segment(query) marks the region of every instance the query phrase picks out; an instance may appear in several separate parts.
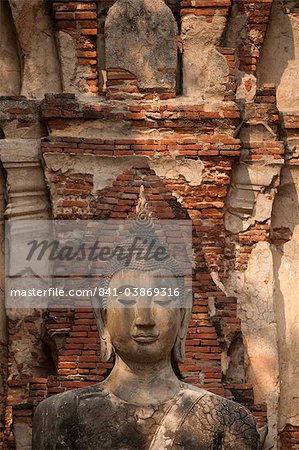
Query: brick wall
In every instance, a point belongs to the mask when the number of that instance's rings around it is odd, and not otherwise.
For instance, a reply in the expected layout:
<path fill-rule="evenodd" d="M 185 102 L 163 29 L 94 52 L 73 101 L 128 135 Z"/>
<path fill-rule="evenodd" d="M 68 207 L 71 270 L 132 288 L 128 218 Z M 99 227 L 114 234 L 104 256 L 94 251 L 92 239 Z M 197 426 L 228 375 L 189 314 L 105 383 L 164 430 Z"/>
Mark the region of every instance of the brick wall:
<path fill-rule="evenodd" d="M 53 1 L 52 5 L 56 30 L 61 31 L 68 34 L 73 41 L 76 52 L 78 72 L 81 66 L 87 71 L 84 76 L 84 80 L 81 81 L 81 92 L 91 94 L 97 94 L 99 81 L 97 58 L 97 35 L 98 31 L 97 14 L 97 3 L 93 2 L 63 1 L 57 2 Z"/>
<path fill-rule="evenodd" d="M 237 343 L 243 340 L 236 298 L 225 295 L 220 284 L 229 268 L 245 271 L 252 250 L 259 241 L 270 241 L 270 221 L 252 224 L 247 230 L 232 235 L 225 230 L 224 220 L 233 171 L 239 162 L 254 163 L 269 160 L 283 164 L 285 149 L 281 132 L 283 126 L 288 137 L 298 134 L 298 116 L 286 115 L 282 123 L 276 104 L 275 86 L 267 85 L 258 90 L 252 101 L 236 103 L 237 70 L 256 75 L 257 61 L 269 20 L 272 1 L 223 0 L 167 1 L 178 22 L 188 15 L 200 16 L 210 23 L 216 17 L 229 18 L 234 5 L 246 19 L 245 33 L 236 48 L 217 46 L 217 51 L 224 57 L 229 70 L 223 81 L 224 101 L 210 103 L 197 98 L 185 99 L 168 92 L 141 92 L 134 74 L 118 69 L 109 70 L 104 90 L 99 68 L 106 69 L 98 47 L 99 35 L 103 40 L 105 18 L 114 0 L 101 2 L 69 1 L 51 2 L 56 31 L 65 33 L 70 37 L 76 52 L 76 64 L 85 74 L 80 83 L 78 94 L 89 94 L 84 98 L 71 93 L 46 95 L 42 102 L 13 97 L 2 99 L 1 126 L 8 127 L 11 120 L 16 123 L 18 129 L 38 127 L 42 136 L 41 151 L 54 218 L 67 219 L 132 218 L 141 184 L 145 185 L 145 193 L 154 219 L 192 218 L 194 230 L 193 241 L 196 265 L 193 274 L 194 306 L 186 343 L 187 361 L 179 367 L 184 380 L 217 393 L 228 396 L 249 407 L 253 412 L 260 428 L 267 422 L 267 407 L 254 399 L 253 389 L 244 376 L 242 380 L 227 375 L 224 362 Z M 44 398 L 66 390 L 89 385 L 103 380 L 113 365 L 100 360 L 99 337 L 89 299 L 77 298 L 72 309 L 51 308 L 43 316 L 45 356 L 41 369 L 29 376 L 20 375 L 9 378 L 6 396 L 6 411 L 3 448 L 15 446 L 13 424 L 31 424 L 34 408 Z M 189 180 L 188 176 L 163 174 L 154 169 L 160 160 L 181 163 L 199 162 L 198 171 L 202 171 L 200 181 Z M 132 162 L 103 187 L 97 188 L 93 169 L 108 157 L 112 167 L 126 158 Z M 289 425 L 281 434 L 282 450 L 298 448 L 298 429 Z M 251 130 L 262 123 L 271 134 L 254 140 L 248 139 L 241 132 L 247 125 Z M 9 330 L 10 343 L 20 339 L 16 324 L 11 322 Z M 31 317 L 30 327 L 33 339 L 40 340 Z M 67 161 L 80 161 L 81 169 L 75 170 Z M 240 361 L 240 370 L 244 371 L 244 361 Z M 49 364 L 51 352 L 54 365 Z M 83 162 L 88 170 L 82 169 Z"/>

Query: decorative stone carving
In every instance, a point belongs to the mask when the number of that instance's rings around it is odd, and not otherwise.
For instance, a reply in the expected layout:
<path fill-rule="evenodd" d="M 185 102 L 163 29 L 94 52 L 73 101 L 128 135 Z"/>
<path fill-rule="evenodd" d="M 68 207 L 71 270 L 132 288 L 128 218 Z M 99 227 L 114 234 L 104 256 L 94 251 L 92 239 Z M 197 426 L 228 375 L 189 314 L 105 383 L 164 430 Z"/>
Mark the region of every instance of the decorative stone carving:
<path fill-rule="evenodd" d="M 29 140 L 19 139 L 10 139 L 8 140 L 4 139 L 0 141 L 0 150 L 1 160 L 7 173 L 8 197 L 8 201 L 6 211 L 6 216 L 10 219 L 16 218 L 21 219 L 33 219 L 31 220 L 41 219 L 48 220 L 50 208 L 43 171 L 41 164 L 39 151 L 40 145 L 40 140 L 28 139 Z"/>
<path fill-rule="evenodd" d="M 47 220 L 50 216 L 50 208 L 43 171 L 40 159 L 40 139 L 1 139 L 0 144 L 0 158 L 6 173 L 6 187 L 7 201 L 5 215 L 9 220 L 22 219 L 37 220 L 42 219 Z M 13 380 L 21 376 L 43 376 L 48 370 L 43 344 L 40 338 L 43 320 L 41 310 L 25 309 L 19 308 L 5 310 L 10 326 L 10 339 L 8 351 L 9 357 L 8 378 Z M 26 423 L 17 424 L 13 423 L 12 427 L 17 448 L 30 449 L 31 431 L 30 424 Z M 9 386 L 6 395 L 13 399 L 15 394 L 14 388 Z M 28 237 L 33 235 L 32 222 L 29 222 Z M 3 313 L 0 308 L 0 323 L 2 332 Z M 21 395 L 26 399 L 26 392 Z"/>
<path fill-rule="evenodd" d="M 42 402 L 36 410 L 33 427 L 33 450 L 53 449 L 148 449 L 152 450 L 175 449 L 195 450 L 222 449 L 257 450 L 259 440 L 254 421 L 246 409 L 231 401 L 181 382 L 174 373 L 173 365 L 183 360 L 185 340 L 190 314 L 184 281 L 177 262 L 171 254 L 163 261 L 140 261 L 137 251 L 131 255 L 130 265 L 114 256 L 107 264 L 107 274 L 103 282 L 104 293 L 101 299 L 93 300 L 98 327 L 100 332 L 102 360 L 108 362 L 114 353 L 115 359 L 114 367 L 108 378 L 98 385 L 57 395 Z M 122 248 L 129 250 L 132 240 L 137 237 L 156 238 L 142 188 L 137 211 L 137 219 L 133 224 L 130 237 L 121 243 Z M 165 289 L 179 289 L 180 297 L 175 300 L 169 295 L 165 296 L 141 295 L 141 288 L 148 290 L 166 285 Z M 140 295 L 127 297 L 123 292 L 129 287 L 138 291 Z M 117 297 L 107 293 L 107 289 L 118 293 Z"/>
<path fill-rule="evenodd" d="M 177 26 L 173 15 L 171 11 L 162 0 L 118 0 L 110 9 L 107 16 L 105 28 L 106 36 L 106 69 L 120 68 L 130 72 L 136 76 L 139 87 L 146 90 L 156 89 L 173 91 L 175 87 L 177 60 Z"/>

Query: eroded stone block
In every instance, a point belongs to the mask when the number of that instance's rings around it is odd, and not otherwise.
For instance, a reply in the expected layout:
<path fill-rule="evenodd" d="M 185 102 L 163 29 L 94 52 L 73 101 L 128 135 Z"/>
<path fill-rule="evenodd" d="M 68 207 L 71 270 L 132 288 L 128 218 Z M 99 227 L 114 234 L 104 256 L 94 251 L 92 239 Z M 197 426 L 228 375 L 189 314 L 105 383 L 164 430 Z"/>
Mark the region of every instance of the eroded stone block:
<path fill-rule="evenodd" d="M 109 11 L 106 22 L 106 68 L 120 68 L 132 73 L 137 77 L 138 86 L 142 89 L 149 89 L 174 90 L 176 77 L 177 55 L 177 26 L 173 15 L 171 11 L 162 0 L 118 0 Z"/>
<path fill-rule="evenodd" d="M 182 36 L 184 52 L 183 55 L 183 91 L 186 96 L 196 96 L 200 95 L 204 98 L 211 98 L 215 100 L 223 100 L 225 90 L 224 86 L 229 70 L 225 57 L 219 53 L 216 48 L 220 43 L 220 38 L 224 30 L 226 22 L 226 18 L 215 16 L 210 23 L 205 18 L 191 15 L 184 18 L 182 22 Z"/>

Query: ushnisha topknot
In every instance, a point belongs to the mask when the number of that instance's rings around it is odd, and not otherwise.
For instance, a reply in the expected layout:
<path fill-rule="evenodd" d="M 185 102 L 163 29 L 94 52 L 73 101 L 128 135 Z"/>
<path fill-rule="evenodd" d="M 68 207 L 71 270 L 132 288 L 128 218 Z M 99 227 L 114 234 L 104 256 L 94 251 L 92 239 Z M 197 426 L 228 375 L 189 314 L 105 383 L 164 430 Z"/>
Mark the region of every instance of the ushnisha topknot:
<path fill-rule="evenodd" d="M 180 292 L 181 305 L 183 308 L 184 298 L 184 274 L 180 266 L 176 260 L 171 254 L 167 243 L 160 241 L 156 233 L 144 192 L 144 187 L 142 184 L 140 191 L 138 202 L 136 208 L 136 214 L 129 230 L 128 237 L 124 240 L 117 243 L 117 246 L 121 251 L 122 256 L 116 255 L 111 258 L 106 264 L 103 269 L 104 275 L 100 286 L 103 291 L 107 291 L 112 278 L 116 273 L 126 270 L 140 272 L 146 272 L 158 270 L 162 271 L 165 270 L 171 271 L 177 281 Z M 153 255 L 158 248 L 160 253 L 162 248 L 164 256 L 162 260 L 154 258 L 148 259 L 140 258 L 140 254 L 145 252 L 146 248 L 150 248 Z M 106 295 L 99 299 L 102 308 L 106 308 L 108 295 Z"/>

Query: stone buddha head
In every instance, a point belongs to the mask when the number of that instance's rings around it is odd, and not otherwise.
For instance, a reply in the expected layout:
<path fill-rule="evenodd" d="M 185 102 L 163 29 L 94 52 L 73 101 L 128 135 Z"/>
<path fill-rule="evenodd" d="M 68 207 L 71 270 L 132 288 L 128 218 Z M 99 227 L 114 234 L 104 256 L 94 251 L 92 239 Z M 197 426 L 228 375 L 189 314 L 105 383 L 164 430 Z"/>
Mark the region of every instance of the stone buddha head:
<path fill-rule="evenodd" d="M 101 307 L 94 303 L 96 318 L 101 340 L 101 353 L 102 361 L 109 361 L 115 353 L 122 359 L 135 363 L 149 363 L 154 364 L 164 359 L 169 358 L 177 363 L 183 362 L 185 357 L 185 340 L 191 312 L 192 294 L 185 286 L 183 273 L 177 261 L 171 254 L 167 245 L 159 240 L 155 232 L 146 201 L 143 187 L 141 187 L 139 200 L 136 210 L 136 218 L 131 227 L 129 237 L 119 245 L 131 252 L 128 265 L 125 258 L 112 258 L 105 269 L 106 275 L 102 284 L 102 290 Z M 149 259 L 140 258 L 140 246 L 151 246 L 153 258 Z M 133 251 L 132 242 L 136 243 Z"/>

